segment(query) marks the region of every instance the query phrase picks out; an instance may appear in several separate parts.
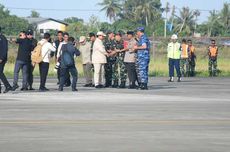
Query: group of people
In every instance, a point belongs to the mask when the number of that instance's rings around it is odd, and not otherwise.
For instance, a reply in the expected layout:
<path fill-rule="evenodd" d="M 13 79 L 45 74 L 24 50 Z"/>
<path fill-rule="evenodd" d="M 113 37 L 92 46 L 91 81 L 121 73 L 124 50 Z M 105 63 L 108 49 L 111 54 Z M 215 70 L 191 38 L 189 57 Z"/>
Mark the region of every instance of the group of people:
<path fill-rule="evenodd" d="M 78 45 L 73 37 L 69 36 L 67 32 L 58 31 L 57 38 L 53 43 L 51 40 L 51 36 L 49 33 L 45 33 L 43 39 L 38 42 L 37 40 L 33 38 L 33 30 L 21 31 L 18 39 L 9 42 L 18 44 L 18 52 L 15 64 L 13 85 L 10 85 L 4 74 L 4 67 L 7 61 L 8 47 L 8 41 L 2 33 L 0 27 L 0 78 L 5 86 L 4 94 L 10 91 L 14 91 L 19 88 L 18 81 L 19 77 L 19 73 L 22 69 L 22 76 L 23 78 L 21 91 L 34 90 L 33 85 L 33 73 L 36 63 L 33 63 L 31 56 L 32 52 L 40 47 L 41 49 L 41 62 L 37 63 L 39 67 L 40 77 L 40 91 L 49 91 L 46 87 L 46 81 L 49 69 L 50 58 L 54 56 L 56 63 L 55 68 L 57 72 L 58 86 L 58 91 L 63 91 L 63 87 L 72 87 L 72 91 L 78 91 L 77 88 L 78 72 L 75 64 L 74 57 L 81 55 L 84 75 L 85 79 L 85 83 L 84 87 L 94 87 L 98 89 L 103 88 L 126 88 L 128 83 L 128 89 L 135 89 L 148 90 L 148 76 L 150 57 L 150 42 L 145 33 L 145 27 L 139 27 L 134 31 L 128 31 L 125 36 L 121 31 L 115 32 L 109 31 L 105 34 L 104 32 L 100 31 L 96 33 L 91 33 L 87 36 L 81 36 Z M 178 37 L 174 34 L 171 38 L 171 42 L 169 43 L 167 48 L 169 68 L 169 78 L 168 82 L 174 82 L 174 67 L 176 70 L 178 79 L 176 81 L 181 82 L 181 77 L 190 76 L 195 76 L 196 57 L 195 52 L 195 48 L 192 43 L 192 40 L 188 40 L 182 39 L 182 43 L 178 43 Z M 214 39 L 208 49 L 209 61 L 209 70 L 210 76 L 216 76 L 217 72 L 217 61 L 218 49 Z M 72 78 L 72 82 L 70 79 L 70 74 Z"/>
<path fill-rule="evenodd" d="M 59 83 L 59 91 L 63 91 L 64 84 L 70 86 L 70 83 L 72 83 L 72 91 L 77 91 L 76 85 L 77 83 L 77 71 L 74 60 L 74 55 L 79 56 L 80 54 L 79 50 L 75 46 L 75 40 L 73 37 L 69 37 L 69 33 L 58 32 L 59 38 L 55 43 L 51 43 L 51 36 L 49 33 L 45 33 L 42 39 L 38 42 L 33 37 L 33 33 L 32 29 L 27 31 L 20 31 L 19 36 L 16 40 L 10 40 L 10 43 L 14 43 L 18 44 L 18 51 L 14 71 L 14 76 L 13 83 L 14 84 L 10 85 L 4 74 L 4 66 L 7 61 L 8 49 L 8 41 L 5 36 L 1 32 L 0 37 L 0 78 L 5 85 L 5 89 L 4 93 L 17 90 L 19 87 L 18 83 L 19 75 L 20 71 L 22 71 L 22 84 L 21 91 L 34 90 L 33 85 L 33 73 L 36 63 L 34 64 L 31 57 L 32 52 L 40 45 L 41 47 L 40 54 L 41 52 L 41 61 L 38 63 L 40 76 L 40 84 L 39 91 L 46 91 L 50 90 L 46 88 L 46 81 L 49 69 L 50 58 L 55 55 L 57 63 L 60 63 L 57 70 L 59 80 L 58 85 Z M 70 73 L 72 77 L 72 82 L 68 82 L 70 76 L 65 73 Z M 64 62 L 60 62 L 61 59 Z"/>
<path fill-rule="evenodd" d="M 174 80 L 174 69 L 176 69 L 178 79 L 176 80 L 179 82 L 181 81 L 181 77 L 191 77 L 195 76 L 196 56 L 195 52 L 195 48 L 193 44 L 191 39 L 187 40 L 186 39 L 182 39 L 182 43 L 178 43 L 178 36 L 174 34 L 173 34 L 171 38 L 171 42 L 169 43 L 167 48 L 168 56 L 169 62 L 168 60 L 169 66 L 169 78 L 168 82 L 173 82 Z M 217 76 L 217 62 L 218 52 L 218 48 L 216 44 L 216 41 L 212 39 L 211 44 L 208 48 L 208 52 L 207 54 L 209 58 L 209 75 L 210 77 Z"/>
<path fill-rule="evenodd" d="M 46 91 L 50 90 L 46 86 L 46 81 L 49 69 L 50 58 L 55 56 L 57 75 L 58 79 L 59 91 L 63 91 L 64 87 L 72 86 L 72 91 L 77 91 L 77 85 L 78 73 L 75 64 L 74 57 L 81 54 L 84 73 L 86 80 L 85 87 L 89 87 L 102 88 L 106 87 L 121 88 L 126 88 L 127 74 L 129 78 L 129 88 L 134 89 L 138 88 L 143 90 L 147 90 L 148 76 L 148 68 L 150 57 L 149 53 L 150 47 L 150 43 L 147 37 L 144 33 L 144 27 L 139 27 L 136 33 L 133 31 L 128 31 L 127 34 L 128 41 L 123 41 L 123 33 L 108 31 L 106 36 L 101 30 L 97 34 L 89 33 L 89 42 L 85 36 L 81 36 L 79 42 L 79 49 L 77 49 L 77 44 L 74 38 L 69 36 L 69 34 L 65 32 L 59 31 L 57 35 L 57 40 L 52 43 L 50 34 L 45 32 L 43 39 L 38 42 L 33 37 L 33 30 L 21 31 L 18 38 L 16 40 L 12 40 L 9 42 L 18 44 L 18 51 L 14 71 L 14 78 L 13 83 L 11 86 L 4 74 L 4 66 L 7 61 L 8 47 L 8 41 L 4 35 L 0 32 L 0 77 L 5 86 L 4 94 L 10 91 L 16 91 L 19 87 L 18 82 L 20 70 L 22 72 L 22 84 L 21 91 L 34 90 L 33 85 L 33 72 L 36 65 L 31 59 L 31 55 L 37 48 L 41 47 L 41 52 L 42 60 L 38 63 L 40 75 L 40 84 L 39 91 Z M 72 82 L 70 79 L 70 74 L 72 78 Z"/>
<path fill-rule="evenodd" d="M 79 49 L 82 55 L 83 68 L 86 81 L 85 87 L 89 87 L 93 86 L 96 88 L 106 88 L 110 87 L 115 88 L 126 88 L 127 82 L 127 77 L 129 78 L 128 83 L 128 89 L 135 89 L 148 90 L 148 72 L 150 57 L 150 42 L 144 32 L 145 29 L 142 27 L 138 27 L 136 33 L 133 31 L 128 31 L 126 34 L 127 41 L 123 39 L 123 33 L 119 31 L 117 32 L 109 31 L 108 30 L 106 34 L 100 30 L 95 36 L 94 32 L 89 34 L 90 42 L 87 41 L 85 36 L 81 36 L 79 41 L 80 45 Z M 92 75 L 94 71 L 94 77 Z"/>

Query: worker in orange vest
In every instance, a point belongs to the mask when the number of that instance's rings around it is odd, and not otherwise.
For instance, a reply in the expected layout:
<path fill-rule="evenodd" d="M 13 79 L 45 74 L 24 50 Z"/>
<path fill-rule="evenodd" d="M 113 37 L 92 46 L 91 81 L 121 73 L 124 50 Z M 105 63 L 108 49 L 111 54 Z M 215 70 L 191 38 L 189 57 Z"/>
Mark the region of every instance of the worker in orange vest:
<path fill-rule="evenodd" d="M 180 68 L 182 76 L 182 77 L 187 76 L 188 76 L 189 63 L 188 60 L 188 47 L 187 43 L 185 39 L 182 39 L 181 50 L 182 48 L 180 63 Z"/>
<path fill-rule="evenodd" d="M 188 75 L 192 77 L 195 76 L 195 70 L 196 62 L 195 47 L 193 45 L 192 40 L 189 39 L 187 42 L 188 42 L 188 56 L 189 68 L 188 72 L 189 71 L 188 73 L 190 74 Z"/>
<path fill-rule="evenodd" d="M 211 40 L 211 44 L 208 48 L 209 64 L 209 75 L 210 77 L 215 76 L 217 76 L 217 61 L 218 51 L 218 47 L 216 46 L 216 42 L 215 40 Z"/>

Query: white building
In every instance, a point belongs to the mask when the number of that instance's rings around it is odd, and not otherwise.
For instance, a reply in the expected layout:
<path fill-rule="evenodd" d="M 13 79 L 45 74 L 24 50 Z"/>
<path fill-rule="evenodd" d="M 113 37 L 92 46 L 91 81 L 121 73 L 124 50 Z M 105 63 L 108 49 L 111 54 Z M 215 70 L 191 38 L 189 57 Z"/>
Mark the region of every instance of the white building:
<path fill-rule="evenodd" d="M 29 22 L 29 24 L 30 24 L 34 26 L 38 33 L 43 34 L 50 31 L 51 30 L 64 31 L 62 32 L 66 31 L 66 29 L 68 25 L 69 24 L 62 21 L 50 18 L 33 18 L 29 17 L 27 18 L 23 18 Z"/>

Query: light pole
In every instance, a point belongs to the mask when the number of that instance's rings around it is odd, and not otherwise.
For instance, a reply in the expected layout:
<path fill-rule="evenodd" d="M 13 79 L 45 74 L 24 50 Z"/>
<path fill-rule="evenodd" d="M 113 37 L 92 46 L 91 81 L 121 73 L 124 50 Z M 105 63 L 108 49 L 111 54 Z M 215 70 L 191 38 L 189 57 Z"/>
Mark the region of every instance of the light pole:
<path fill-rule="evenodd" d="M 165 21 L 164 32 L 164 36 L 166 39 L 167 35 L 167 15 L 169 11 L 169 4 L 167 0 L 166 0 L 165 13 Z"/>

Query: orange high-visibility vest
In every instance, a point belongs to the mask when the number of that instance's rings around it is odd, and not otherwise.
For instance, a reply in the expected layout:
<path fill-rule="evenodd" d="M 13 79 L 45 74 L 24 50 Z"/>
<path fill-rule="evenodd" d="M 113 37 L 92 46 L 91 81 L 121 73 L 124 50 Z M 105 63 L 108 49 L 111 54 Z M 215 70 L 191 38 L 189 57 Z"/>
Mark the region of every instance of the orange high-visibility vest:
<path fill-rule="evenodd" d="M 193 46 L 189 46 L 189 54 L 191 55 L 195 53 L 195 47 Z"/>
<path fill-rule="evenodd" d="M 188 45 L 187 44 L 183 44 L 181 45 L 182 49 L 181 58 L 188 58 Z"/>
<path fill-rule="evenodd" d="M 209 49 L 209 55 L 212 57 L 216 57 L 218 53 L 218 49 L 215 45 L 215 47 L 210 46 Z"/>

